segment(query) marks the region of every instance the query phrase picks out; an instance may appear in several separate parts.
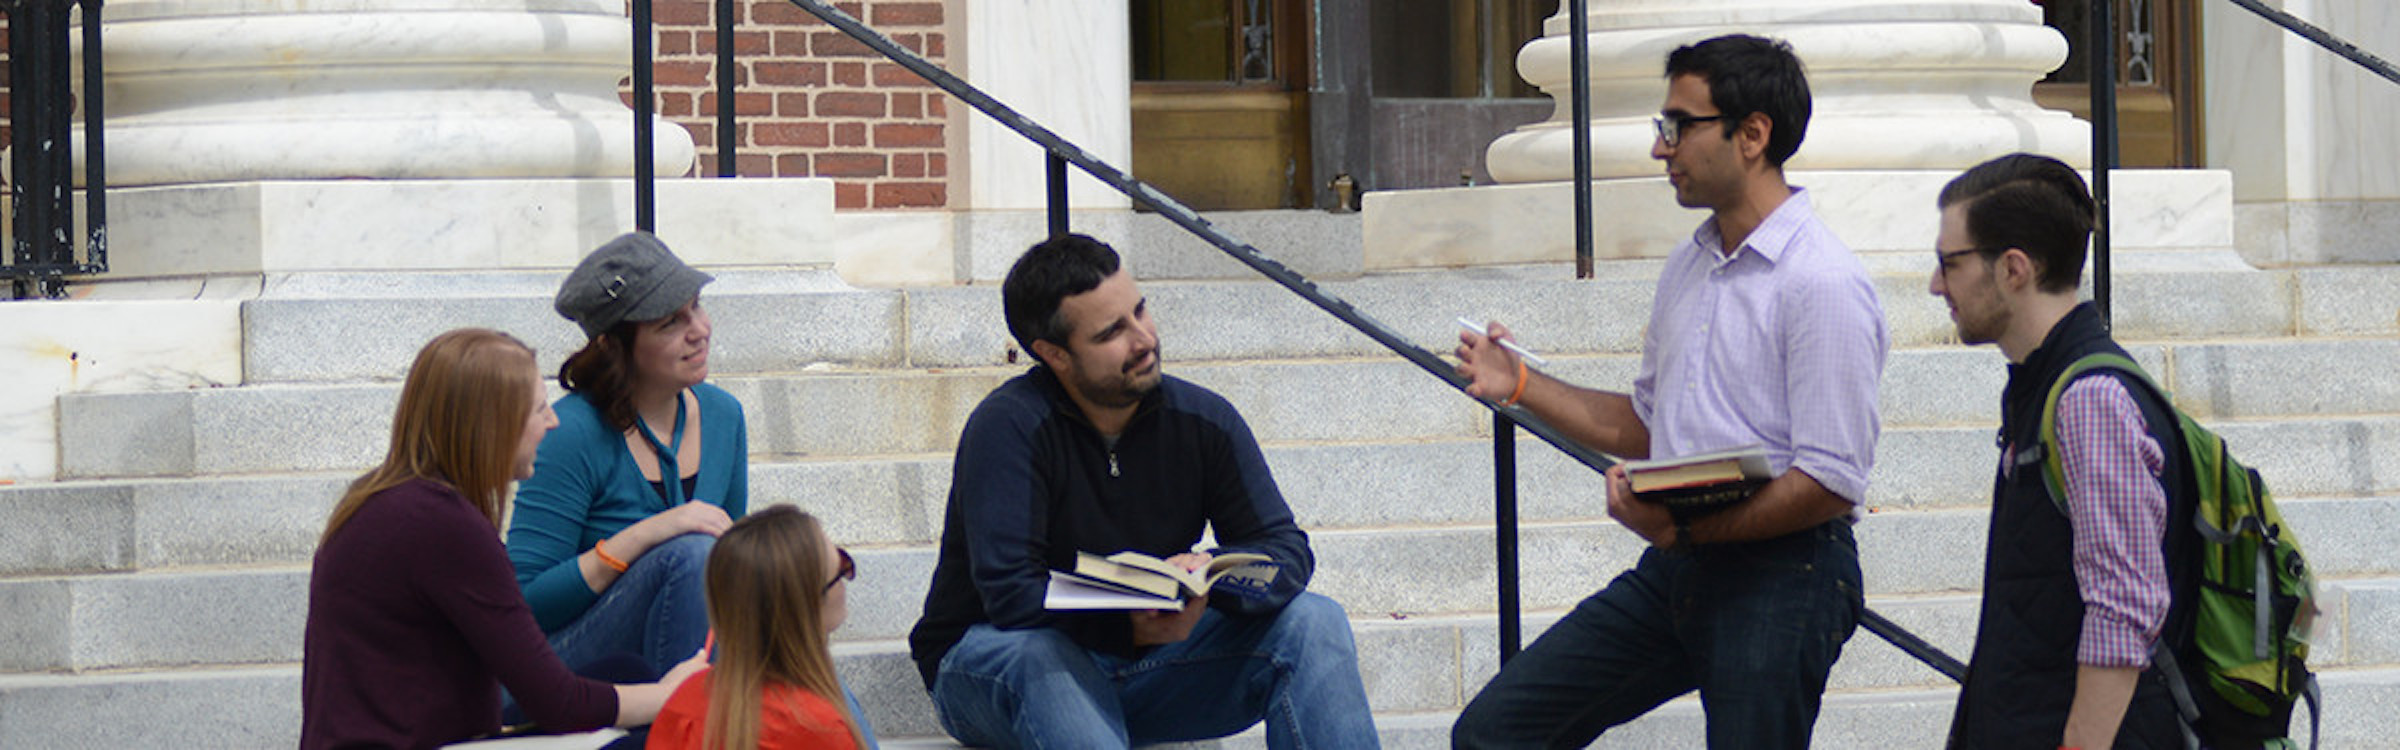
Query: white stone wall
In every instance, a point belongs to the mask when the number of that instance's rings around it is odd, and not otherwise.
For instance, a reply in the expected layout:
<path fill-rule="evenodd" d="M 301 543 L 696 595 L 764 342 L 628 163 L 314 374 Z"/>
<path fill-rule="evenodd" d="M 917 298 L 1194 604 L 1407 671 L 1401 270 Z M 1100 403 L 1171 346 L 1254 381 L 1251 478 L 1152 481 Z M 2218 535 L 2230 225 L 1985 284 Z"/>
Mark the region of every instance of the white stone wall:
<path fill-rule="evenodd" d="M 970 83 L 1119 169 L 1131 169 L 1129 12 L 1123 3 L 1070 0 L 976 0 L 955 6 L 964 28 L 952 53 L 964 62 L 964 76 Z M 951 111 L 965 113 L 966 190 L 950 202 L 953 210 L 1041 210 L 1047 196 L 1043 149 L 996 122 L 959 105 Z M 1076 208 L 1124 208 L 1128 199 L 1070 165 L 1070 204 Z"/>
<path fill-rule="evenodd" d="M 2390 135 L 2389 124 L 2400 121 L 2400 87 L 2229 2 L 2201 2 L 2205 149 L 2208 165 L 2232 170 L 2245 256 L 2262 265 L 2400 260 L 2400 175 L 2400 139 Z M 2268 4 L 2293 13 L 2389 61 L 2400 60 L 2400 5 L 2384 0 L 2269 0 Z"/>

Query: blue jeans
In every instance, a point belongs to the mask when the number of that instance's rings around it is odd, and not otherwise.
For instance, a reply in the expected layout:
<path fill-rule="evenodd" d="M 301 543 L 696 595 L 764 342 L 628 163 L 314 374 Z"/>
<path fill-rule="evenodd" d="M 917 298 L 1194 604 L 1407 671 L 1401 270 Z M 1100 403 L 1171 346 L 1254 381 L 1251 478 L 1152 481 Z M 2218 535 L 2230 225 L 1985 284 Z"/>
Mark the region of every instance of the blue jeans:
<path fill-rule="evenodd" d="M 1207 610 L 1186 640 L 1154 648 L 1137 661 L 1088 651 L 1054 629 L 1001 630 L 984 623 L 973 626 L 943 658 L 931 695 L 944 730 L 964 744 L 997 748 L 1125 748 L 1133 744 L 1205 739 L 1237 733 L 1264 718 L 1269 748 L 1373 748 L 1379 745 L 1359 674 L 1348 620 L 1339 604 L 1321 595 L 1304 592 L 1274 616 L 1241 617 Z"/>
<path fill-rule="evenodd" d="M 1452 729 L 1456 748 L 1577 748 L 1677 696 L 1699 689 L 1711 748 L 1807 748 L 1829 671 L 1855 627 L 1863 604 L 1857 549 L 1848 521 L 1836 520 L 1808 530 L 1757 542 L 1704 546 L 1692 551 L 1647 550 L 1634 567 L 1585 600 L 1503 668 L 1467 706 Z"/>
<path fill-rule="evenodd" d="M 705 562 L 716 538 L 705 534 L 688 533 L 652 547 L 630 562 L 629 568 L 582 614 L 549 636 L 550 646 L 569 667 L 576 670 L 614 654 L 634 654 L 652 669 L 653 679 L 690 657 L 702 646 L 708 629 L 704 579 Z"/>

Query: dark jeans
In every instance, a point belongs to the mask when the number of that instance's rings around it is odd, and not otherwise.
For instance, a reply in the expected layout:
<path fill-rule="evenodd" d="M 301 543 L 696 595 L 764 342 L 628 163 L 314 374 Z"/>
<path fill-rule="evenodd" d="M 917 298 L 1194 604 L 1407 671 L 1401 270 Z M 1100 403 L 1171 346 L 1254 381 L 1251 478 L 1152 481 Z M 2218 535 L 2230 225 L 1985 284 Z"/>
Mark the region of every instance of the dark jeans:
<path fill-rule="evenodd" d="M 581 615 L 548 636 L 550 644 L 561 660 L 575 670 L 616 654 L 638 654 L 654 676 L 664 674 L 699 651 L 708 631 L 704 579 L 705 564 L 716 538 L 705 534 L 687 533 L 658 544 L 631 561 L 630 566 Z"/>
<path fill-rule="evenodd" d="M 1207 610 L 1187 640 L 1153 649 L 1136 662 L 1086 650 L 1055 629 L 998 630 L 987 624 L 975 624 L 943 659 L 931 694 L 943 729 L 965 744 L 996 748 L 1066 748 L 1092 750 L 1227 736 L 1265 720 L 1267 747 L 1277 750 L 1372 748 L 1380 746 L 1358 670 L 1348 617 L 1333 599 L 1304 592 L 1272 616 L 1234 617 Z"/>
<path fill-rule="evenodd" d="M 1692 551 L 1647 550 L 1634 567 L 1585 600 L 1514 659 L 1475 696 L 1453 727 L 1453 746 L 1460 748 L 1575 748 L 1679 695 L 1700 690 L 1710 748 L 1807 748 L 1829 670 L 1855 628 L 1863 602 L 1858 552 L 1848 521 L 1838 519 L 1812 529 L 1765 541 L 1704 546 Z"/>

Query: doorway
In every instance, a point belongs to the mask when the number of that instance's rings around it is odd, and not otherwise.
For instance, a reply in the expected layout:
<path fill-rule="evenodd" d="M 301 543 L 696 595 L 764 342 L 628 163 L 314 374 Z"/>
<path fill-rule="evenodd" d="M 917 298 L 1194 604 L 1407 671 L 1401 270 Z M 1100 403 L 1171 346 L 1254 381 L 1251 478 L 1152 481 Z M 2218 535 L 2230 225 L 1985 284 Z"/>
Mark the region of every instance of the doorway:
<path fill-rule="evenodd" d="M 1134 175 L 1198 210 L 1301 208 L 1312 203 L 1307 81 L 1309 28 L 1306 6 L 1293 0 L 1133 0 L 1130 7 L 1132 63 L 1131 119 Z"/>
<path fill-rule="evenodd" d="M 2200 94 L 2198 9 L 2194 0 L 2101 0 L 2116 3 L 2112 11 L 2117 29 L 2115 44 L 2120 167 L 2131 168 L 2197 167 L 2203 165 Z M 2070 53 L 2065 65 L 2034 86 L 2034 98 L 2044 107 L 2067 111 L 2088 120 L 2091 113 L 2089 74 L 2091 0 L 2047 0 L 2042 5 L 2045 22 L 2065 35 Z"/>

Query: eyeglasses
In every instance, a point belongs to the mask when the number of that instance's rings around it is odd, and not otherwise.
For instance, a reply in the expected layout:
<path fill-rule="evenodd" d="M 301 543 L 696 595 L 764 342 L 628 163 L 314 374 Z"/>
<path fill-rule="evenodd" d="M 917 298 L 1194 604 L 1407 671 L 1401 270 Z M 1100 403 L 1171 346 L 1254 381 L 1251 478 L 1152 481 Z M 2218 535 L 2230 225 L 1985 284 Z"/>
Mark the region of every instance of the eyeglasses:
<path fill-rule="evenodd" d="M 846 549 L 837 548 L 837 553 L 839 558 L 837 571 L 834 578 L 825 585 L 825 589 L 828 593 L 836 585 L 848 580 L 854 580 L 857 574 L 857 567 L 854 559 Z"/>
<path fill-rule="evenodd" d="M 1972 254 L 1981 254 L 2004 249 L 1999 248 L 1970 247 L 1949 251 L 1936 250 L 1937 256 L 1937 273 L 1946 273 L 1950 268 L 1953 259 Z"/>
<path fill-rule="evenodd" d="M 1679 146 L 1682 133 L 1695 124 L 1723 120 L 1725 115 L 1692 116 L 1688 115 L 1663 114 L 1652 117 L 1657 136 L 1662 143 L 1670 148 Z"/>

